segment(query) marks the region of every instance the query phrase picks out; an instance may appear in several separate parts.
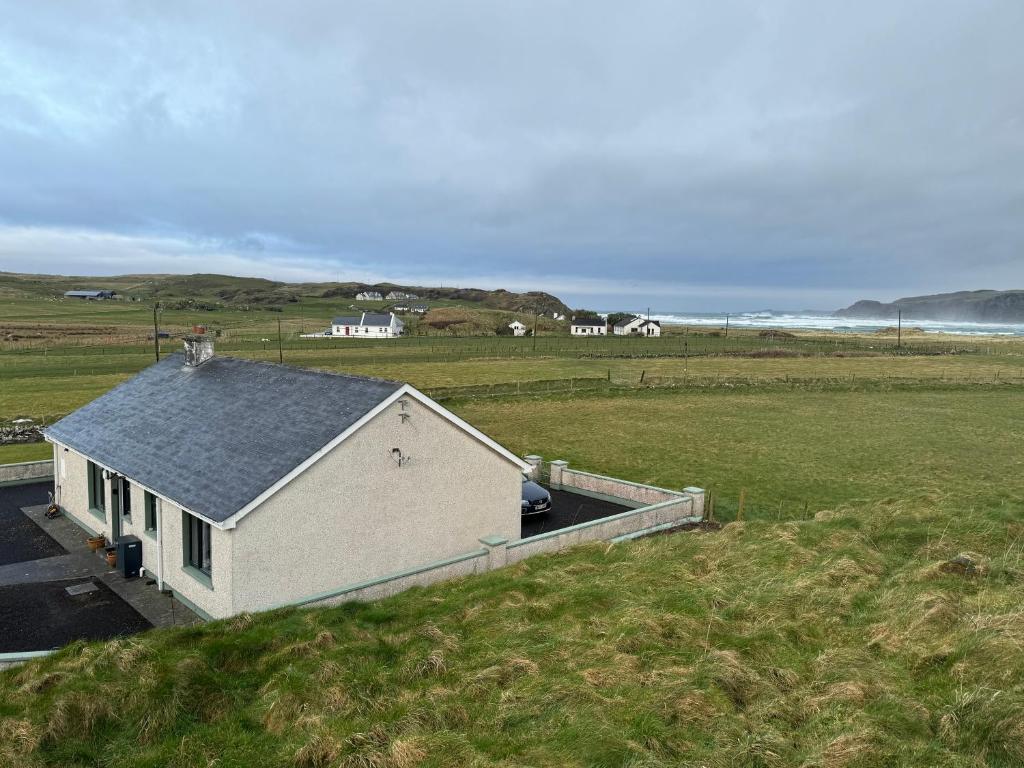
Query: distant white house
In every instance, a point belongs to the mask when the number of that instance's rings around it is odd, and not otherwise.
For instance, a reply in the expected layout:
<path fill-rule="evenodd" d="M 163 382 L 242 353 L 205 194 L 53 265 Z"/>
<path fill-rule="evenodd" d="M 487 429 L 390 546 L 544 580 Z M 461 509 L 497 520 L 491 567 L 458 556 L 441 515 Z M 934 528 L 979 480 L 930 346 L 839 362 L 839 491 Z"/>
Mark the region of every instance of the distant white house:
<path fill-rule="evenodd" d="M 613 325 L 613 331 L 614 335 L 638 335 L 651 337 L 660 336 L 661 332 L 660 322 L 649 320 L 639 317 L 633 317 L 621 320 Z"/>
<path fill-rule="evenodd" d="M 392 291 L 387 294 L 386 299 L 390 301 L 397 300 L 414 300 L 419 298 L 418 295 L 402 291 Z"/>
<path fill-rule="evenodd" d="M 552 313 L 553 319 L 557 321 L 565 320 L 565 315 L 561 314 L 556 311 Z"/>
<path fill-rule="evenodd" d="M 411 312 L 418 314 L 426 314 L 429 310 L 429 306 L 425 304 L 415 304 L 411 306 Z"/>
<path fill-rule="evenodd" d="M 508 327 L 512 330 L 514 336 L 525 336 L 527 331 L 527 326 L 517 320 L 510 323 Z"/>
<path fill-rule="evenodd" d="M 402 336 L 404 329 L 404 323 L 393 313 L 369 313 L 365 312 L 358 316 L 335 317 L 332 322 L 332 326 L 329 335 L 333 337 L 379 338 L 388 338 Z"/>
<path fill-rule="evenodd" d="M 599 318 L 597 319 L 573 319 L 571 325 L 571 335 L 584 336 L 607 335 L 607 324 L 605 320 Z"/>
<path fill-rule="evenodd" d="M 356 300 L 369 301 L 382 301 L 383 297 L 381 293 L 376 291 L 364 291 L 356 295 Z"/>

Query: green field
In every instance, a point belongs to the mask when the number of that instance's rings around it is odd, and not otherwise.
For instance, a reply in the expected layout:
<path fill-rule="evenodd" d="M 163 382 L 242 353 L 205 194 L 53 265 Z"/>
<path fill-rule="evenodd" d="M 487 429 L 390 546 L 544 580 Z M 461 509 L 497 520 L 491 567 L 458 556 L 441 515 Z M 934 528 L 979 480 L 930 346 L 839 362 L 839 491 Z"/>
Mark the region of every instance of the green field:
<path fill-rule="evenodd" d="M 571 466 L 668 487 L 701 486 L 711 491 L 722 532 L 679 533 L 618 545 L 594 545 L 369 604 L 319 610 L 286 610 L 100 644 L 74 644 L 53 657 L 0 674 L 0 765 L 105 766 L 636 766 L 862 768 L 868 766 L 1006 767 L 1024 765 L 1024 380 L 1024 344 L 1012 339 L 912 338 L 897 351 L 891 338 L 802 335 L 792 339 L 676 334 L 657 340 L 575 340 L 553 335 L 534 339 L 425 337 L 350 345 L 299 340 L 288 327 L 285 362 L 403 379 L 425 389 L 522 384 L 520 396 L 448 393 L 445 405 L 514 451 L 568 460 Z M 48 421 L 92 399 L 152 361 L 137 328 L 111 320 L 114 333 L 77 342 L 57 333 L 45 344 L 14 342 L 0 350 L 0 421 L 26 415 Z M 258 340 L 277 325 L 240 311 L 236 326 L 224 315 L 220 351 L 276 362 L 277 350 Z M 531 394 L 529 382 L 575 378 L 606 382 L 599 390 Z M 46 445 L 0 447 L 0 462 L 49 457 Z M 977 564 L 971 576 L 947 572 L 945 563 L 964 552 Z M 88 311 L 113 317 L 124 309 L 109 304 Z"/>

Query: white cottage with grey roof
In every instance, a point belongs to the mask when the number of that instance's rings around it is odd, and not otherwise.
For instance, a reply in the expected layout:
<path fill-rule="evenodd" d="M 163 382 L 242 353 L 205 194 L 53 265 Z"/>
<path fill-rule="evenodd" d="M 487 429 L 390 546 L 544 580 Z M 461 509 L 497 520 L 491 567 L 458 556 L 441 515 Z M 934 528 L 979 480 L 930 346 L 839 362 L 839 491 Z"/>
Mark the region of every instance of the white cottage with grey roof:
<path fill-rule="evenodd" d="M 408 384 L 213 355 L 212 341 L 196 336 L 186 341 L 186 353 L 169 356 L 51 426 L 44 434 L 54 448 L 56 497 L 66 514 L 88 532 L 102 534 L 110 541 L 133 534 L 142 541 L 145 572 L 204 616 L 221 617 L 305 600 L 312 596 L 443 560 L 476 548 L 483 537 L 519 538 L 522 460 Z"/>
<path fill-rule="evenodd" d="M 404 322 L 393 313 L 374 313 L 364 312 L 359 315 L 335 317 L 332 321 L 331 336 L 335 337 L 364 338 L 388 338 L 401 336 L 404 331 Z"/>

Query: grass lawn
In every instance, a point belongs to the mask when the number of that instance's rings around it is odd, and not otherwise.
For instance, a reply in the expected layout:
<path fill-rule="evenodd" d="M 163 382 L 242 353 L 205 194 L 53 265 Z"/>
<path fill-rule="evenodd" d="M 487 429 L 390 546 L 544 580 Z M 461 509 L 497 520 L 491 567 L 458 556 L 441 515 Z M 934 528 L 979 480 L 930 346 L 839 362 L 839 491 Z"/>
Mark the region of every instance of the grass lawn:
<path fill-rule="evenodd" d="M 41 443 L 13 444 L 0 446 L 0 464 L 4 464 L 51 459 L 53 455 L 50 443 Z"/>
<path fill-rule="evenodd" d="M 840 505 L 900 500 L 926 504 L 954 495 L 968 506 L 1024 505 L 1024 408 L 1015 407 L 1022 397 L 1019 387 L 997 388 L 960 387 L 929 390 L 828 391 L 770 388 L 736 391 L 632 391 L 616 394 L 468 401 L 448 403 L 465 419 L 520 454 L 537 453 L 548 459 L 565 459 L 578 468 L 673 488 L 695 485 L 709 489 L 717 496 L 716 509 L 720 518 L 732 519 L 741 490 L 746 490 L 746 516 L 791 518 Z"/>

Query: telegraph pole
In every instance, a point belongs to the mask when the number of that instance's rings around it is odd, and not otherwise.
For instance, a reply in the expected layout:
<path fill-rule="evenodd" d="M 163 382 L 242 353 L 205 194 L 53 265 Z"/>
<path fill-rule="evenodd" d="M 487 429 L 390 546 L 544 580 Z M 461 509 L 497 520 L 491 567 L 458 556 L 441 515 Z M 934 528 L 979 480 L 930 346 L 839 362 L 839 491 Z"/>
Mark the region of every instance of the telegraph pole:
<path fill-rule="evenodd" d="M 902 313 L 901 309 L 898 309 L 898 318 L 897 341 L 897 349 L 901 349 L 901 335 L 902 317 Z"/>
<path fill-rule="evenodd" d="M 282 342 L 281 319 L 278 317 L 277 322 L 278 337 L 279 357 L 279 363 L 283 364 L 283 346 Z"/>
<path fill-rule="evenodd" d="M 728 313 L 726 314 L 725 337 L 726 338 L 728 337 L 729 325 L 730 317 Z"/>
<path fill-rule="evenodd" d="M 153 312 L 153 324 L 154 332 L 153 331 L 155 359 L 158 363 L 160 359 L 159 333 L 158 318 L 159 303 L 158 301 L 154 303 Z"/>

